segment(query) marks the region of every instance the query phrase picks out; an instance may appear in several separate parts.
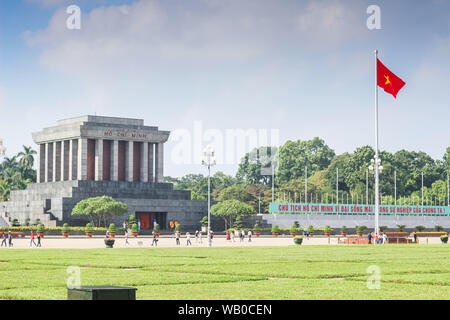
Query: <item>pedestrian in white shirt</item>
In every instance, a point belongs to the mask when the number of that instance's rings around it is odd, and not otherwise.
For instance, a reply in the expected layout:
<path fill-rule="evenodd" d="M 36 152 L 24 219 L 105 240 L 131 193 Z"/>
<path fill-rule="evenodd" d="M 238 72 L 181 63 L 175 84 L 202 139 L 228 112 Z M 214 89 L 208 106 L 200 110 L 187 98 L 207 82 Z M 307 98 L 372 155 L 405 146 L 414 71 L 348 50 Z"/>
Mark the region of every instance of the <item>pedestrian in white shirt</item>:
<path fill-rule="evenodd" d="M 192 245 L 191 243 L 191 239 L 190 234 L 188 231 L 186 234 L 187 244 L 187 246 Z"/>

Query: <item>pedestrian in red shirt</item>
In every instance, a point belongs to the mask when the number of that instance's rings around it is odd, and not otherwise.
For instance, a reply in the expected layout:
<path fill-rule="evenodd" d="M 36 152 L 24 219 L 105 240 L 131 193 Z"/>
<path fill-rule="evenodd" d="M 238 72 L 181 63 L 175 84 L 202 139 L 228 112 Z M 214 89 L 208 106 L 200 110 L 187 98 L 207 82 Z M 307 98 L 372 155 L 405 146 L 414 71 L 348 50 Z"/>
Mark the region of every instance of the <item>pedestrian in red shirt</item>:
<path fill-rule="evenodd" d="M 37 246 L 34 239 L 35 239 L 35 236 L 33 231 L 31 231 L 30 238 L 31 239 L 30 242 L 30 247 L 31 247 L 33 243 L 36 247 Z"/>

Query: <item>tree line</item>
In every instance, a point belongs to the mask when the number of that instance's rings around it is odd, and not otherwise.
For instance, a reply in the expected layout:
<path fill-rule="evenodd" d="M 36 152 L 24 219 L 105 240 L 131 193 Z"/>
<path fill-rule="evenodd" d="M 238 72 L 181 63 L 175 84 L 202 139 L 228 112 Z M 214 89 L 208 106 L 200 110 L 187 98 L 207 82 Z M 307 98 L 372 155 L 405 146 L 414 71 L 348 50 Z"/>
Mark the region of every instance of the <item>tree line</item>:
<path fill-rule="evenodd" d="M 337 154 L 321 139 L 317 137 L 309 140 L 288 141 L 278 149 L 267 147 L 257 148 L 244 155 L 240 162 L 236 175 L 228 175 L 217 171 L 211 178 L 212 201 L 238 200 L 252 206 L 255 212 L 268 212 L 268 207 L 272 199 L 272 166 L 274 169 L 274 179 L 275 192 L 273 196 L 275 201 L 286 202 L 370 203 L 374 203 L 374 176 L 368 170 L 376 151 L 370 146 L 359 147 L 352 153 Z M 447 205 L 447 183 L 450 164 L 450 146 L 444 153 L 443 158 L 435 160 L 425 152 L 401 150 L 394 153 L 383 151 L 379 154 L 384 171 L 380 174 L 380 192 L 382 204 L 421 204 L 422 190 L 422 174 L 424 189 L 424 205 Z M 164 181 L 173 183 L 175 189 L 190 190 L 192 199 L 207 200 L 207 176 L 200 174 L 189 174 L 180 178 L 166 177 Z"/>
<path fill-rule="evenodd" d="M 36 181 L 36 170 L 33 169 L 34 163 L 34 156 L 38 153 L 30 147 L 23 146 L 23 150 L 13 157 L 6 157 L 0 164 L 0 201 L 9 201 L 11 191 L 25 189 L 28 184 Z"/>

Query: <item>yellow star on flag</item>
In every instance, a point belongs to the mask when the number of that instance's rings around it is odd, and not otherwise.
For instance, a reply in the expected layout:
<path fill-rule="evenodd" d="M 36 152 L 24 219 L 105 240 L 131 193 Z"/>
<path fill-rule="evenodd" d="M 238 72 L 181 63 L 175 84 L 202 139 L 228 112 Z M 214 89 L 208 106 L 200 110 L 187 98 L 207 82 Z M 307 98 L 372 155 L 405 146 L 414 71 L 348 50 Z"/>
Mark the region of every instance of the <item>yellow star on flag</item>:
<path fill-rule="evenodd" d="M 389 81 L 389 76 L 384 75 L 386 76 L 384 76 L 386 79 L 385 85 L 391 84 L 390 79 Z"/>

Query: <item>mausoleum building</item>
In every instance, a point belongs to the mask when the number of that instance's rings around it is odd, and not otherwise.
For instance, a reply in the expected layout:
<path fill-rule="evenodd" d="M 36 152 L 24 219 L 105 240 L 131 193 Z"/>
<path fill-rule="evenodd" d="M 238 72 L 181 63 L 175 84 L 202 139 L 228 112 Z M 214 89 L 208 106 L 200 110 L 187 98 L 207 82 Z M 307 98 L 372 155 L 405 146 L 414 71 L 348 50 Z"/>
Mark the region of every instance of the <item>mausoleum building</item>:
<path fill-rule="evenodd" d="M 0 214 L 7 222 L 17 218 L 22 223 L 28 218 L 32 222 L 38 219 L 47 226 L 59 226 L 66 222 L 72 225 L 84 225 L 86 221 L 71 215 L 72 208 L 81 200 L 92 197 L 106 195 L 127 204 L 129 211 L 127 215 L 134 213 L 140 222 L 142 229 L 152 229 L 155 222 L 159 223 L 162 229 L 166 229 L 169 220 L 177 220 L 187 228 L 200 228 L 200 219 L 207 214 L 207 201 L 191 201 L 190 191 L 174 190 L 172 184 L 163 183 L 164 165 L 164 144 L 168 139 L 171 132 L 160 130 L 156 127 L 144 125 L 144 120 L 98 116 L 83 116 L 59 121 L 57 125 L 32 134 L 33 139 L 37 146 L 37 182 L 28 185 L 26 190 L 12 191 L 10 201 L 0 203 Z M 116 223 L 121 224 L 125 220 L 125 216 L 117 219 Z"/>

